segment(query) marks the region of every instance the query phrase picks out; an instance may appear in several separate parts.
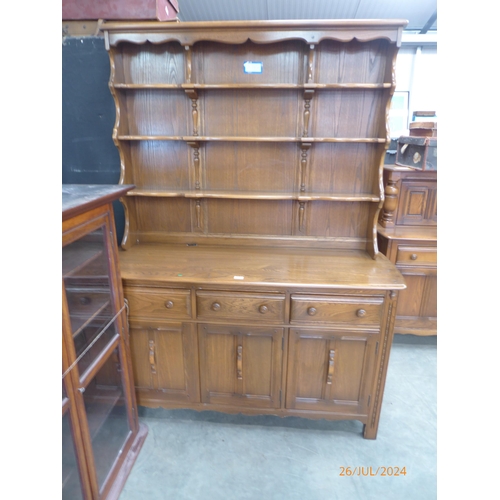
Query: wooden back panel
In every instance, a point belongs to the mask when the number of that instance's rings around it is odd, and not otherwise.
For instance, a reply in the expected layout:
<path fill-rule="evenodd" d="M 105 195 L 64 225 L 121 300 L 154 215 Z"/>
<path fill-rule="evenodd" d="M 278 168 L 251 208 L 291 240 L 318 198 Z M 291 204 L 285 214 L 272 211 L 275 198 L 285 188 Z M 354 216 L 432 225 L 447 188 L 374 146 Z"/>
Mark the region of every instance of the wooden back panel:
<path fill-rule="evenodd" d="M 118 110 L 113 138 L 120 151 L 122 166 L 121 181 L 137 185 L 124 201 L 127 219 L 124 249 L 139 241 L 180 241 L 203 240 L 215 244 L 231 239 L 242 243 L 256 237 L 278 245 L 312 245 L 347 248 L 364 248 L 373 256 L 377 253 L 375 224 L 383 199 L 381 176 L 383 159 L 388 144 L 387 113 L 394 86 L 394 65 L 403 23 L 302 23 L 259 23 L 189 23 L 170 27 L 154 23 L 103 23 L 111 59 L 110 87 Z M 248 73 L 245 69 L 248 62 L 261 64 L 261 72 Z"/>

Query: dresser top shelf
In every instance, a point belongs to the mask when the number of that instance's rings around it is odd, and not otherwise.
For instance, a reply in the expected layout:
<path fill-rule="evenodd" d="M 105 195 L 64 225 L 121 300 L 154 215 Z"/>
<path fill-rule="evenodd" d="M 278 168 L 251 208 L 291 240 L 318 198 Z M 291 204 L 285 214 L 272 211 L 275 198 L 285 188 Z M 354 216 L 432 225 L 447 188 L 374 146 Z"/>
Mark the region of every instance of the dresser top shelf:
<path fill-rule="evenodd" d="M 128 284 L 163 284 L 167 282 L 172 286 L 185 286 L 191 284 L 219 286 L 308 287 L 335 289 L 378 289 L 389 290 L 405 289 L 405 284 L 400 274 L 385 256 L 378 254 L 374 260 L 366 251 L 262 247 L 222 246 L 198 245 L 194 246 L 180 245 L 138 244 L 126 251 L 120 251 L 120 266 L 123 279 Z"/>

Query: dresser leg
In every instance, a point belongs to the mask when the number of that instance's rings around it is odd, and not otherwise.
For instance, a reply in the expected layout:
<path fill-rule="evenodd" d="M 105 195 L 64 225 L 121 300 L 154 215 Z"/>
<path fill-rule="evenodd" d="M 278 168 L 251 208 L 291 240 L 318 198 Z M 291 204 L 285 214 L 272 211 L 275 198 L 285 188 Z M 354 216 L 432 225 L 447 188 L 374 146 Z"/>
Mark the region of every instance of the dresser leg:
<path fill-rule="evenodd" d="M 377 425 L 373 426 L 367 425 L 369 424 L 364 424 L 363 431 L 363 437 L 366 439 L 370 439 L 375 440 L 377 436 L 378 427 L 378 423 L 377 421 Z"/>

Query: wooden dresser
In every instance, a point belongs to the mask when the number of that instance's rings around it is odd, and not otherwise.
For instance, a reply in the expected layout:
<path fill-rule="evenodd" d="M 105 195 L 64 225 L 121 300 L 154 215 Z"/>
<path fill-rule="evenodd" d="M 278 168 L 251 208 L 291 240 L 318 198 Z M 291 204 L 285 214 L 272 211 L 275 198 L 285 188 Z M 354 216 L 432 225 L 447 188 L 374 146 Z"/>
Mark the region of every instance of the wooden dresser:
<path fill-rule="evenodd" d="M 398 293 L 406 284 L 394 264 L 377 250 L 377 220 L 383 203 L 382 164 L 388 143 L 387 115 L 395 84 L 393 71 L 405 21 L 360 21 L 161 23 L 104 22 L 102 26 L 111 64 L 110 88 L 117 110 L 113 138 L 121 156 L 121 183 L 137 185 L 123 199 L 127 222 L 119 261 L 129 308 L 132 354 L 138 402 L 144 406 L 332 419 L 356 419 L 364 423 L 364 437 L 376 438 L 392 336 Z"/>
<path fill-rule="evenodd" d="M 437 171 L 424 171 L 393 165 L 384 168 L 385 203 L 380 215 L 378 234 L 380 250 L 395 264 L 405 278 L 407 289 L 400 293 L 394 332 L 400 334 L 410 334 L 426 336 L 437 334 Z"/>

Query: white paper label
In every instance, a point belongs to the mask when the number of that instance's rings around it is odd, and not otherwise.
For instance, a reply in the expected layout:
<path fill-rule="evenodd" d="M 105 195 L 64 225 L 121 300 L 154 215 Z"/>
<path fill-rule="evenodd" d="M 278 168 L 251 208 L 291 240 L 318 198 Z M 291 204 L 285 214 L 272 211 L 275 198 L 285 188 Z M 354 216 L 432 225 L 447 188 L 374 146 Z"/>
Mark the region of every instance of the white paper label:
<path fill-rule="evenodd" d="M 263 71 L 263 62 L 245 61 L 243 65 L 244 67 L 244 73 L 251 74 L 261 74 Z"/>
<path fill-rule="evenodd" d="M 244 276 L 234 276 L 234 279 L 237 280 L 243 280 L 244 278 Z"/>

